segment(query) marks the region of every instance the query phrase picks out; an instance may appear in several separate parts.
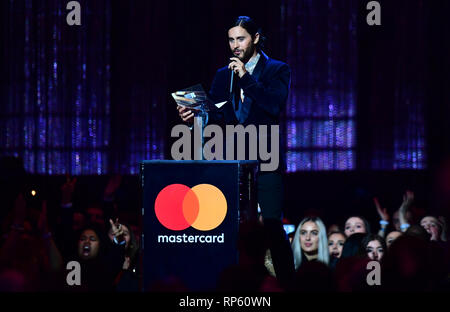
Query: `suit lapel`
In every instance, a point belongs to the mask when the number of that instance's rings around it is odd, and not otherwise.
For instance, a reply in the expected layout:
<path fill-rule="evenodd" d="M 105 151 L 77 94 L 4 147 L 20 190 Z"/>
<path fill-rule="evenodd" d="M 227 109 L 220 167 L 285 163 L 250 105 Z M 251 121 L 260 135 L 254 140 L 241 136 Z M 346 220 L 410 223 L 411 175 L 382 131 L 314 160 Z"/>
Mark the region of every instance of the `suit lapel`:
<path fill-rule="evenodd" d="M 252 77 L 257 81 L 259 81 L 259 79 L 266 64 L 268 60 L 268 56 L 262 51 L 260 51 L 260 58 L 252 74 Z"/>
<path fill-rule="evenodd" d="M 261 75 L 266 64 L 268 60 L 268 56 L 262 51 L 260 51 L 260 58 L 251 76 L 257 81 L 259 81 Z M 240 111 L 240 112 L 239 120 L 242 124 L 248 117 L 253 100 L 249 97 L 245 95 L 244 102 L 242 103 L 242 107 Z"/>

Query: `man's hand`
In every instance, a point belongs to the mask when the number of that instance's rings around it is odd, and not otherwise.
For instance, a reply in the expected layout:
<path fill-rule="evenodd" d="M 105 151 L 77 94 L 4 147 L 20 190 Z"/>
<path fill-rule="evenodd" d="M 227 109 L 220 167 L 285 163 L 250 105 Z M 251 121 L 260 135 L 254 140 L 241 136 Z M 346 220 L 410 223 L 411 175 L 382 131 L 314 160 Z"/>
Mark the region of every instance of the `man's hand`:
<path fill-rule="evenodd" d="M 236 57 L 234 57 L 230 58 L 231 61 L 228 67 L 228 68 L 233 70 L 235 74 L 238 74 L 239 78 L 243 78 L 241 77 L 247 72 L 245 66 L 245 65 L 240 59 Z"/>
<path fill-rule="evenodd" d="M 177 108 L 179 115 L 182 120 L 190 125 L 194 124 L 193 123 L 194 115 L 194 110 L 189 109 L 189 108 L 181 106 L 178 105 Z"/>

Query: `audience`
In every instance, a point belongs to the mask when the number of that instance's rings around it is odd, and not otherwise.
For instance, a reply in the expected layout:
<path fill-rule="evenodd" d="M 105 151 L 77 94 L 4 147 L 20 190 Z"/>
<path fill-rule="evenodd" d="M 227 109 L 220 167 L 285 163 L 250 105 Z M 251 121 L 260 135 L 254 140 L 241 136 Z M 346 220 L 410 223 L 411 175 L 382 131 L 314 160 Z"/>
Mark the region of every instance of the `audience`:
<path fill-rule="evenodd" d="M 390 216 L 387 208 L 382 207 L 377 196 L 373 199 L 379 218 L 379 231 L 372 235 L 370 224 L 364 216 L 348 216 L 342 232 L 334 219 L 326 226 L 319 216 L 307 216 L 299 222 L 291 241 L 293 259 L 287 260 L 296 268 L 289 284 L 280 280 L 273 267 L 272 256 L 269 250 L 271 239 L 260 222 L 249 221 L 240 225 L 238 242 L 239 260 L 237 265 L 225 269 L 220 276 L 215 291 L 274 291 L 321 292 L 338 291 L 342 292 L 361 291 L 421 291 L 450 290 L 450 255 L 445 217 L 435 215 L 418 214 L 414 210 L 414 192 L 407 191 L 399 208 Z M 73 291 L 77 292 L 94 291 L 139 291 L 141 250 L 139 240 L 141 232 L 135 213 L 123 209 L 116 199 L 116 193 L 123 181 L 121 176 L 112 176 L 97 200 L 78 202 L 74 195 L 78 185 L 77 178 L 66 177 L 60 188 L 60 193 L 47 200 L 31 200 L 20 181 L 11 182 L 4 203 L 8 209 L 2 211 L 0 251 L 0 291 L 22 292 L 31 291 Z M 177 276 L 169 276 L 150 287 L 150 291 L 190 291 Z M 82 267 L 82 284 L 78 287 L 67 287 L 65 264 L 73 260 L 78 261 Z M 370 261 L 380 262 L 382 274 L 381 286 L 371 287 L 366 281 L 369 271 L 367 267 Z"/>

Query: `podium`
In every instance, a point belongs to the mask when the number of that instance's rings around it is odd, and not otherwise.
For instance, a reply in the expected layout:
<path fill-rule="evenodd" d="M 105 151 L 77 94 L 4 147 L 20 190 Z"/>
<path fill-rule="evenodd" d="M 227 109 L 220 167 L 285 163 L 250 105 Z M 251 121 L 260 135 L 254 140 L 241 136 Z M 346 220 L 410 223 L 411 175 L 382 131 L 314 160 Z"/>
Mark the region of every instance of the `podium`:
<path fill-rule="evenodd" d="M 225 268 L 238 263 L 237 242 L 240 222 L 257 218 L 256 173 L 258 167 L 256 161 L 194 161 L 155 160 L 141 162 L 140 175 L 143 200 L 142 217 L 143 232 L 142 237 L 143 256 L 142 261 L 142 291 L 158 290 L 158 285 L 178 281 L 190 291 L 214 291 L 221 273 Z"/>

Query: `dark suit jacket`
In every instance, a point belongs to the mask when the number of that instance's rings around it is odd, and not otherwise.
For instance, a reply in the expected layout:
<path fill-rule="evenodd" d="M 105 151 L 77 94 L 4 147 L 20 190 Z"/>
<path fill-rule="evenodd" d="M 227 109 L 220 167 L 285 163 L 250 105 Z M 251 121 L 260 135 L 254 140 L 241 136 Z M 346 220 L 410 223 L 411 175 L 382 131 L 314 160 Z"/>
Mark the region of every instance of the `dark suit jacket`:
<path fill-rule="evenodd" d="M 280 114 L 285 107 L 288 95 L 290 82 L 290 67 L 285 63 L 269 58 L 264 52 L 260 51 L 261 56 L 252 74 L 247 73 L 241 78 L 235 77 L 234 86 L 234 91 L 239 92 L 241 88 L 244 92 L 244 105 L 250 108 L 245 114 L 242 124 L 245 127 L 252 124 L 258 127 L 260 125 L 268 125 L 268 144 L 270 149 L 270 125 L 279 125 L 279 120 Z M 226 66 L 218 70 L 214 78 L 209 94 L 210 99 L 215 103 L 230 100 L 229 90 L 230 86 L 231 72 Z M 225 104 L 220 109 L 209 114 L 208 124 L 217 124 L 221 126 L 240 124 L 235 113 L 233 101 Z M 280 143 L 280 169 L 284 169 L 285 165 L 285 160 L 283 144 Z"/>

